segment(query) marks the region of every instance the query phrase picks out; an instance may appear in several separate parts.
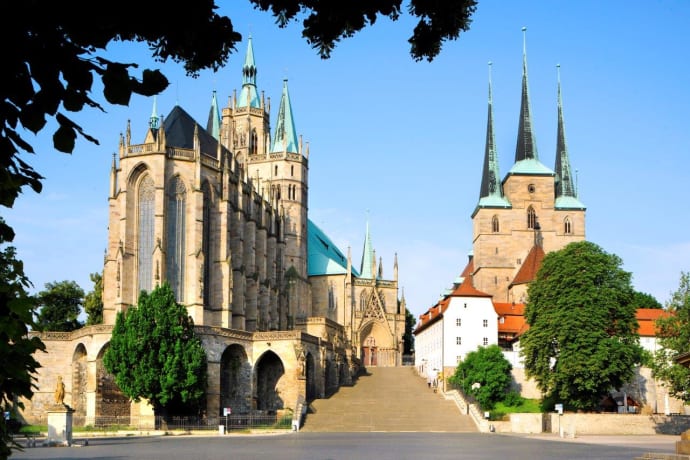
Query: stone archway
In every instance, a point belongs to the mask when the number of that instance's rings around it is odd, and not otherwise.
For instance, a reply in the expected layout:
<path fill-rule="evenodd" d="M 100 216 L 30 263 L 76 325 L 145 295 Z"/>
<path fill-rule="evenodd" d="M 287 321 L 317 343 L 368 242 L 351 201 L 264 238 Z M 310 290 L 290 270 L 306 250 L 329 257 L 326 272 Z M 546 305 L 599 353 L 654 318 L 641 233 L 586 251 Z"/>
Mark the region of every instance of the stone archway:
<path fill-rule="evenodd" d="M 248 361 L 245 349 L 240 345 L 234 344 L 227 347 L 221 356 L 220 373 L 220 400 L 219 415 L 224 415 L 223 408 L 230 408 L 232 412 L 237 414 L 248 413 L 251 409 L 250 396 L 251 370 L 251 366 Z"/>
<path fill-rule="evenodd" d="M 74 417 L 78 419 L 74 423 L 80 426 L 84 424 L 81 419 L 86 416 L 86 407 L 87 383 L 88 379 L 87 352 L 85 346 L 81 343 L 75 348 L 72 359 L 72 368 L 71 407 L 74 411 Z"/>
<path fill-rule="evenodd" d="M 316 398 L 317 392 L 316 392 L 315 369 L 314 357 L 311 353 L 307 353 L 306 358 L 306 401 L 312 401 Z"/>
<path fill-rule="evenodd" d="M 96 368 L 96 379 L 97 383 L 96 394 L 96 425 L 112 424 L 115 417 L 130 417 L 130 401 L 128 397 L 124 395 L 115 382 L 115 377 L 107 371 L 103 363 L 103 357 L 109 345 L 107 343 L 100 351 L 97 357 Z"/>
<path fill-rule="evenodd" d="M 256 380 L 255 393 L 255 408 L 266 413 L 274 413 L 279 410 L 284 408 L 285 402 L 280 396 L 283 390 L 285 371 L 284 366 L 280 358 L 273 351 L 267 351 L 258 359 L 255 369 Z"/>

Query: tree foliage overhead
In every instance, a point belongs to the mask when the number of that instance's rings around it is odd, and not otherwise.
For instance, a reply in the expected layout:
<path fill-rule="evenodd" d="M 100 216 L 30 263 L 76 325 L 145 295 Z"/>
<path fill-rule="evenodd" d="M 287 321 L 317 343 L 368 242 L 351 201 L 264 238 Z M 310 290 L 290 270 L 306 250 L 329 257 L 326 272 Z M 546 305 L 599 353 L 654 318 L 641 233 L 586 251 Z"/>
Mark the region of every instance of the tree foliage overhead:
<path fill-rule="evenodd" d="M 45 346 L 39 338 L 27 336 L 30 328 L 35 329 L 34 314 L 34 301 L 27 291 L 32 285 L 23 272 L 23 263 L 17 259 L 15 247 L 6 245 L 13 240 L 14 234 L 0 232 L 0 408 L 3 412 L 12 411 L 14 398 L 20 397 L 31 399 L 35 387 L 36 372 L 40 365 L 34 357 L 35 352 L 45 350 Z M 11 453 L 11 447 L 18 447 L 9 432 L 5 417 L 0 417 L 0 458 L 7 458 Z M 21 401 L 17 401 L 18 407 L 23 408 Z M 0 224 L 4 220 L 0 216 Z"/>
<path fill-rule="evenodd" d="M 485 347 L 480 345 L 477 350 L 468 353 L 465 358 L 459 363 L 453 376 L 449 378 L 450 383 L 461 387 L 465 394 L 472 395 L 477 399 L 483 409 L 492 409 L 496 403 L 503 400 L 510 387 L 512 366 L 503 354 L 499 346 L 494 344 Z"/>
<path fill-rule="evenodd" d="M 407 309 L 405 311 L 405 332 L 403 336 L 403 341 L 404 345 L 403 350 L 403 354 L 408 355 L 413 353 L 414 349 L 414 336 L 413 331 L 416 324 L 416 320 L 414 315 Z"/>
<path fill-rule="evenodd" d="M 529 328 L 519 341 L 527 375 L 534 378 L 542 392 L 547 406 L 557 402 L 572 410 L 594 410 L 608 392 L 619 388 L 631 379 L 642 357 L 635 308 L 631 303 L 633 292 L 630 273 L 621 269 L 622 261 L 618 256 L 607 253 L 595 243 L 584 241 L 570 244 L 558 251 L 548 253 L 544 258 L 535 280 L 528 286 L 528 299 L 524 313 Z"/>
<path fill-rule="evenodd" d="M 37 322 L 40 328 L 47 331 L 59 331 L 68 332 L 84 326 L 78 319 L 83 301 L 84 295 L 83 289 L 74 281 L 66 281 L 54 282 L 45 284 L 45 289 L 37 294 L 37 302 L 40 307 L 40 311 L 38 315 Z"/>
<path fill-rule="evenodd" d="M 103 360 L 105 367 L 115 378 L 117 384 L 124 394 L 135 401 L 146 400 L 152 405 L 157 415 L 187 414 L 200 408 L 205 395 L 207 379 L 207 364 L 205 352 L 200 339 L 195 335 L 193 320 L 188 314 L 186 307 L 176 302 L 174 292 L 166 282 L 149 293 L 142 291 L 137 306 L 132 306 L 125 312 L 118 313 L 110 342 Z"/>
<path fill-rule="evenodd" d="M 130 62 L 117 62 L 104 57 L 111 42 L 124 41 L 146 43 L 156 61 L 181 63 L 189 76 L 195 77 L 204 69 L 218 70 L 224 65 L 243 37 L 234 28 L 230 17 L 218 15 L 216 2 L 209 0 L 189 2 L 178 8 L 163 8 L 155 3 L 126 0 L 101 4 L 98 17 L 85 20 L 83 14 L 88 5 L 82 2 L 47 2 L 28 0 L 19 3 L 5 2 L 1 7 L 0 42 L 5 43 L 0 111 L 0 205 L 11 207 L 24 185 L 40 193 L 42 176 L 19 153 L 34 153 L 33 147 L 23 135 L 26 130 L 35 134 L 44 128 L 50 117 L 59 125 L 53 135 L 54 148 L 60 152 L 72 153 L 78 135 L 97 144 L 98 140 L 69 118 L 67 112 L 78 112 L 86 107 L 103 111 L 103 107 L 92 95 L 94 80 L 101 79 L 104 99 L 111 104 L 128 105 L 132 93 L 148 96 L 160 93 L 168 86 L 168 79 L 158 70 L 144 69 L 137 75 L 138 64 Z M 302 36 L 324 58 L 328 58 L 338 42 L 375 23 L 380 15 L 397 21 L 402 12 L 401 0 L 380 0 L 373 2 L 317 0 L 249 0 L 257 10 L 273 13 L 279 28 L 302 18 Z M 412 58 L 432 60 L 438 54 L 444 41 L 457 39 L 462 31 L 468 30 L 477 0 L 410 0 L 406 12 L 419 20 L 409 40 Z"/>
<path fill-rule="evenodd" d="M 686 402 L 690 402 L 690 369 L 674 362 L 674 358 L 680 354 L 690 352 L 690 273 L 682 272 L 678 289 L 672 295 L 667 307 L 668 314 L 659 318 L 656 323 L 659 348 L 656 352 L 651 366 L 655 377 L 664 381 L 668 384 L 669 392 L 674 396 Z"/>
<path fill-rule="evenodd" d="M 385 0 L 358 2 L 330 0 L 249 0 L 260 10 L 269 11 L 274 15 L 279 26 L 284 27 L 294 20 L 302 19 L 303 30 L 302 35 L 311 46 L 316 49 L 322 58 L 327 59 L 339 41 L 352 36 L 366 27 L 375 24 L 379 16 L 386 17 L 394 21 L 399 19 L 403 11 L 402 0 Z M 457 39 L 461 32 L 469 30 L 472 15 L 476 10 L 477 0 L 410 0 L 406 7 L 407 12 L 418 21 L 408 41 L 411 55 L 417 62 L 424 59 L 431 61 L 440 53 L 444 41 Z"/>
<path fill-rule="evenodd" d="M 87 315 L 86 325 L 102 324 L 103 320 L 103 306 L 102 293 L 103 289 L 102 274 L 97 272 L 90 274 L 90 278 L 94 285 L 93 290 L 87 294 L 84 299 L 84 309 Z"/>

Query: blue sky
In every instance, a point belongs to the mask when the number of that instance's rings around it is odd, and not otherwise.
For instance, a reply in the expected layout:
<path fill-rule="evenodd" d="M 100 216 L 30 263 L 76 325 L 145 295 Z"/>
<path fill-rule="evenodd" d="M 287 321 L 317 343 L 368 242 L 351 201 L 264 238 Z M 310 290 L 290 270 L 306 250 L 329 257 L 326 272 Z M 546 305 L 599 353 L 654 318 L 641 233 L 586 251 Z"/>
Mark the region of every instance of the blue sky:
<path fill-rule="evenodd" d="M 274 123 L 283 79 L 287 77 L 297 132 L 310 144 L 309 215 L 344 252 L 350 247 L 355 265 L 360 264 L 367 219 L 377 256 L 383 259 L 385 277 L 392 276 L 394 254 L 398 255 L 400 284 L 410 310 L 416 317 L 434 304 L 463 268 L 472 245 L 471 214 L 478 200 L 486 130 L 488 62 L 492 62 L 495 131 L 501 175 L 505 175 L 514 159 L 520 97 L 523 25 L 526 31 L 531 106 L 540 160 L 553 169 L 556 140 L 557 104 L 557 63 L 560 67 L 566 132 L 572 168 L 576 169 L 580 200 L 587 206 L 586 238 L 623 259 L 623 268 L 633 274 L 633 286 L 665 303 L 678 286 L 681 272 L 690 270 L 690 220 L 686 180 L 690 165 L 690 59 L 690 4 L 687 0 L 521 1 L 480 0 L 470 30 L 446 45 L 434 62 L 415 62 L 410 56 L 407 41 L 414 24 L 406 14 L 396 23 L 382 17 L 376 25 L 338 44 L 330 60 L 322 60 L 301 36 L 299 23 L 280 30 L 269 14 L 253 10 L 248 1 L 220 2 L 243 37 L 252 36 L 258 72 L 258 85 L 272 101 L 271 119 Z M 132 120 L 132 142 L 143 142 L 153 99 L 135 96 L 128 107 L 104 105 L 107 114 L 91 110 L 73 116 L 100 144 L 79 140 L 72 156 L 53 150 L 51 125 L 37 136 L 26 134 L 38 154 L 23 157 L 46 177 L 41 195 L 26 189 L 12 209 L 1 212 L 18 233 L 14 243 L 36 292 L 48 282 L 74 279 L 87 293 L 92 287 L 88 273 L 101 271 L 107 240 L 109 167 L 128 119 Z M 144 44 L 116 44 L 106 56 L 162 69 L 172 84 L 157 100 L 159 112 L 165 115 L 178 103 L 204 126 L 214 88 L 223 104 L 241 85 L 241 68 L 247 43 L 243 41 L 222 70 L 188 78 L 180 65 L 153 63 Z"/>

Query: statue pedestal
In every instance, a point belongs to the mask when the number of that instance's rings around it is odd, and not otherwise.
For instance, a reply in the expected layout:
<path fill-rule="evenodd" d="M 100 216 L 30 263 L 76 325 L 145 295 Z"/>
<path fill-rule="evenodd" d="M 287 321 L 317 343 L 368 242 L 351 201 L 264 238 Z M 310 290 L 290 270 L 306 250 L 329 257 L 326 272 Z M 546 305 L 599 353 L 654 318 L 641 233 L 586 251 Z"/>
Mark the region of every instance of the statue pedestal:
<path fill-rule="evenodd" d="M 52 446 L 72 446 L 72 421 L 74 410 L 65 405 L 56 405 L 48 410 L 48 436 L 45 444 Z"/>

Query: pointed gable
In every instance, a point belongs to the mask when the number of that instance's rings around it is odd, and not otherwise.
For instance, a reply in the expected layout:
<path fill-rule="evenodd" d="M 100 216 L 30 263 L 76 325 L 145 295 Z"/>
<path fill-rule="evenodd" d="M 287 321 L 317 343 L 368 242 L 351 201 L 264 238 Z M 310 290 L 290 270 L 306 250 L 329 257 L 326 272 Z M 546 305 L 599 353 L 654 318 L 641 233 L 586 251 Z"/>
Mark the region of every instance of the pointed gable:
<path fill-rule="evenodd" d="M 534 280 L 543 260 L 545 254 L 543 248 L 539 245 L 534 245 L 530 251 L 527 257 L 521 266 L 518 272 L 510 285 L 511 286 L 528 283 Z"/>

